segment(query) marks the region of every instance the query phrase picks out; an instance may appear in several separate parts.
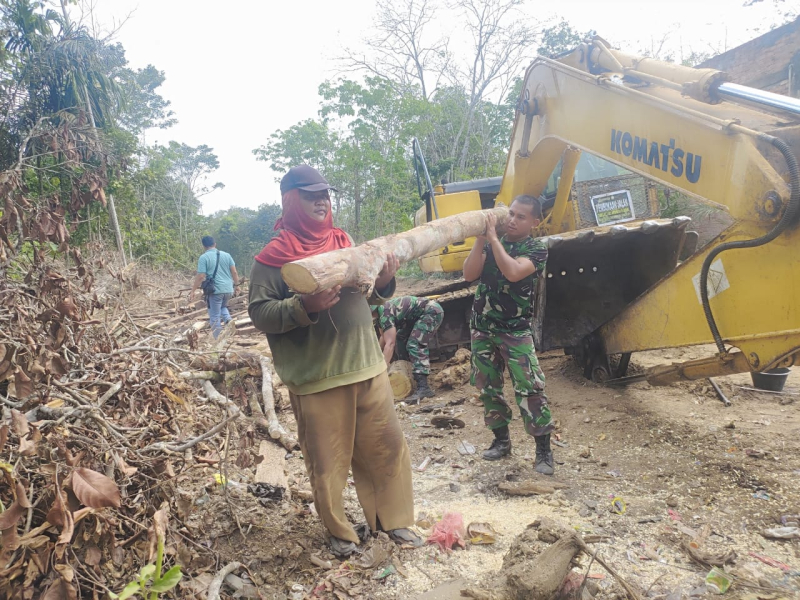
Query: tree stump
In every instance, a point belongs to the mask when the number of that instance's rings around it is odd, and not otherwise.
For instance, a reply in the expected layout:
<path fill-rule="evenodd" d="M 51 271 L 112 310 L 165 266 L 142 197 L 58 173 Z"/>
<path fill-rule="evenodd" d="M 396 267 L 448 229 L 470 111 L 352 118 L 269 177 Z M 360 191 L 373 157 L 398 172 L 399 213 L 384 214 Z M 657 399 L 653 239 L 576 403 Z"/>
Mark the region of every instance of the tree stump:
<path fill-rule="evenodd" d="M 392 390 L 396 401 L 403 400 L 411 394 L 415 387 L 412 371 L 412 366 L 410 362 L 402 360 L 398 360 L 391 363 L 388 369 L 388 375 Z"/>

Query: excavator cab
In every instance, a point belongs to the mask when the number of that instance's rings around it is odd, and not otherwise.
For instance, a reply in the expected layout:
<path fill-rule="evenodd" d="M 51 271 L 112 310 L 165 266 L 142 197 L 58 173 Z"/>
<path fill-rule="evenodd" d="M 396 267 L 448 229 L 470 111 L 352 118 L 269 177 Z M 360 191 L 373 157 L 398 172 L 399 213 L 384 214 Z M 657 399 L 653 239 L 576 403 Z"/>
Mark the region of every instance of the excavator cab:
<path fill-rule="evenodd" d="M 682 254 L 691 250 L 697 234 L 686 235 L 687 218 L 661 220 L 657 186 L 643 177 L 594 155 L 574 151 L 556 164 L 540 197 L 545 218 L 533 234 L 547 240 L 549 251 L 546 273 L 539 279 L 534 319 L 534 332 L 537 349 L 544 350 L 562 348 L 576 356 L 584 367 L 586 376 L 597 380 L 624 375 L 628 357 L 624 356 L 612 366 L 602 349 L 593 349 L 591 334 L 674 268 Z M 419 144 L 414 139 L 413 146 L 415 168 L 423 206 L 415 214 L 415 225 L 467 211 L 493 208 L 503 183 L 501 177 L 432 185 Z M 469 318 L 474 288 L 460 278 L 432 286 L 430 292 L 444 308 L 445 316 L 438 333 L 438 348 L 469 343 Z M 468 238 L 423 256 L 418 263 L 424 273 L 459 273 L 476 239 Z"/>

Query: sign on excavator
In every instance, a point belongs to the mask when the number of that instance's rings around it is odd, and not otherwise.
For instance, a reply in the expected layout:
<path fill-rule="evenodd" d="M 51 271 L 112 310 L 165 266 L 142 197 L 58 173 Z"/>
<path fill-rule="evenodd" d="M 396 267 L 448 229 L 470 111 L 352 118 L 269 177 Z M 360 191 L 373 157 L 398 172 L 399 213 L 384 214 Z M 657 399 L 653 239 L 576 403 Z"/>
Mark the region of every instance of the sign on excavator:
<path fill-rule="evenodd" d="M 631 197 L 630 191 L 626 190 L 619 190 L 612 192 L 598 195 L 591 197 L 591 204 L 594 212 L 597 225 L 601 226 L 630 221 L 635 219 L 634 209 Z"/>

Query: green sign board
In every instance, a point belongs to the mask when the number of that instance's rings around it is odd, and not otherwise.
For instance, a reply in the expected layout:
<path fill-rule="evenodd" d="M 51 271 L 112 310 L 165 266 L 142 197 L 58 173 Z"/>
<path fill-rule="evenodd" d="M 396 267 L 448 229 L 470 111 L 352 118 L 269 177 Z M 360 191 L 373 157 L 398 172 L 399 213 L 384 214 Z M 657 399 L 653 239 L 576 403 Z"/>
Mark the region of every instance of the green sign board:
<path fill-rule="evenodd" d="M 591 202 L 594 212 L 597 224 L 602 226 L 617 223 L 634 220 L 635 219 L 634 210 L 629 190 L 620 190 L 613 192 L 607 193 L 595 196 L 591 198 Z"/>

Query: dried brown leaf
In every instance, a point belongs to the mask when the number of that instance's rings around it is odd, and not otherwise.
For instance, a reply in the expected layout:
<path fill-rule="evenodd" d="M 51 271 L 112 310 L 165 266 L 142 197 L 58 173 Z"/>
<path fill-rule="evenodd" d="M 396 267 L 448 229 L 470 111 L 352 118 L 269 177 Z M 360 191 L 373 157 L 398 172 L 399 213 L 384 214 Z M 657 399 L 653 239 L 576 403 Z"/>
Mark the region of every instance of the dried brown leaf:
<path fill-rule="evenodd" d="M 14 501 L 0 516 L 0 530 L 4 531 L 16 528 L 17 523 L 22 516 L 26 513 L 26 509 L 17 501 Z"/>
<path fill-rule="evenodd" d="M 21 456 L 32 456 L 36 454 L 36 446 L 34 442 L 26 438 L 20 439 L 19 447 L 18 451 Z"/>
<path fill-rule="evenodd" d="M 102 554 L 100 550 L 97 546 L 92 545 L 87 548 L 84 559 L 84 563 L 90 566 L 98 566 L 102 559 Z"/>
<path fill-rule="evenodd" d="M 18 399 L 25 399 L 33 393 L 33 385 L 31 380 L 21 367 L 18 365 L 14 373 L 14 397 Z"/>
<path fill-rule="evenodd" d="M 70 583 L 59 577 L 47 590 L 40 598 L 40 600 L 77 600 L 77 592 L 74 586 Z"/>
<path fill-rule="evenodd" d="M 137 473 L 139 468 L 128 465 L 124 459 L 120 456 L 115 454 L 116 464 L 120 471 L 125 475 L 129 477 Z"/>
<path fill-rule="evenodd" d="M 121 503 L 119 489 L 116 483 L 106 476 L 90 469 L 81 467 L 75 469 L 72 475 L 71 486 L 73 491 L 80 502 L 86 506 L 93 508 L 114 507 L 119 507 Z"/>
<path fill-rule="evenodd" d="M 50 523 L 56 526 L 63 527 L 66 521 L 65 515 L 66 511 L 63 495 L 62 491 L 56 481 L 55 492 L 55 499 L 53 505 L 46 515 L 46 520 Z"/>
<path fill-rule="evenodd" d="M 58 376 L 62 376 L 69 373 L 69 369 L 62 357 L 58 355 L 55 355 L 47 361 L 47 369 L 50 373 Z"/>
<path fill-rule="evenodd" d="M 0 453 L 2 453 L 8 438 L 9 428 L 8 424 L 3 424 L 0 428 Z"/>
<path fill-rule="evenodd" d="M 10 360 L 0 361 L 0 381 L 3 381 L 7 379 L 12 375 L 13 369 L 13 364 Z"/>
<path fill-rule="evenodd" d="M 65 581 L 70 582 L 74 579 L 74 571 L 72 567 L 67 564 L 55 564 L 54 568 L 61 576 Z"/>
<path fill-rule="evenodd" d="M 168 516 L 168 506 L 165 502 L 160 509 L 155 513 L 153 517 L 154 529 L 157 537 L 165 540 L 169 517 Z"/>
<path fill-rule="evenodd" d="M 20 481 L 17 481 L 15 487 L 16 491 L 15 496 L 15 501 L 19 503 L 23 508 L 31 508 L 31 504 L 25 492 L 25 488 Z"/>
<path fill-rule="evenodd" d="M 16 409 L 11 409 L 11 419 L 12 429 L 15 435 L 22 437 L 29 433 L 29 423 L 25 415 Z"/>

